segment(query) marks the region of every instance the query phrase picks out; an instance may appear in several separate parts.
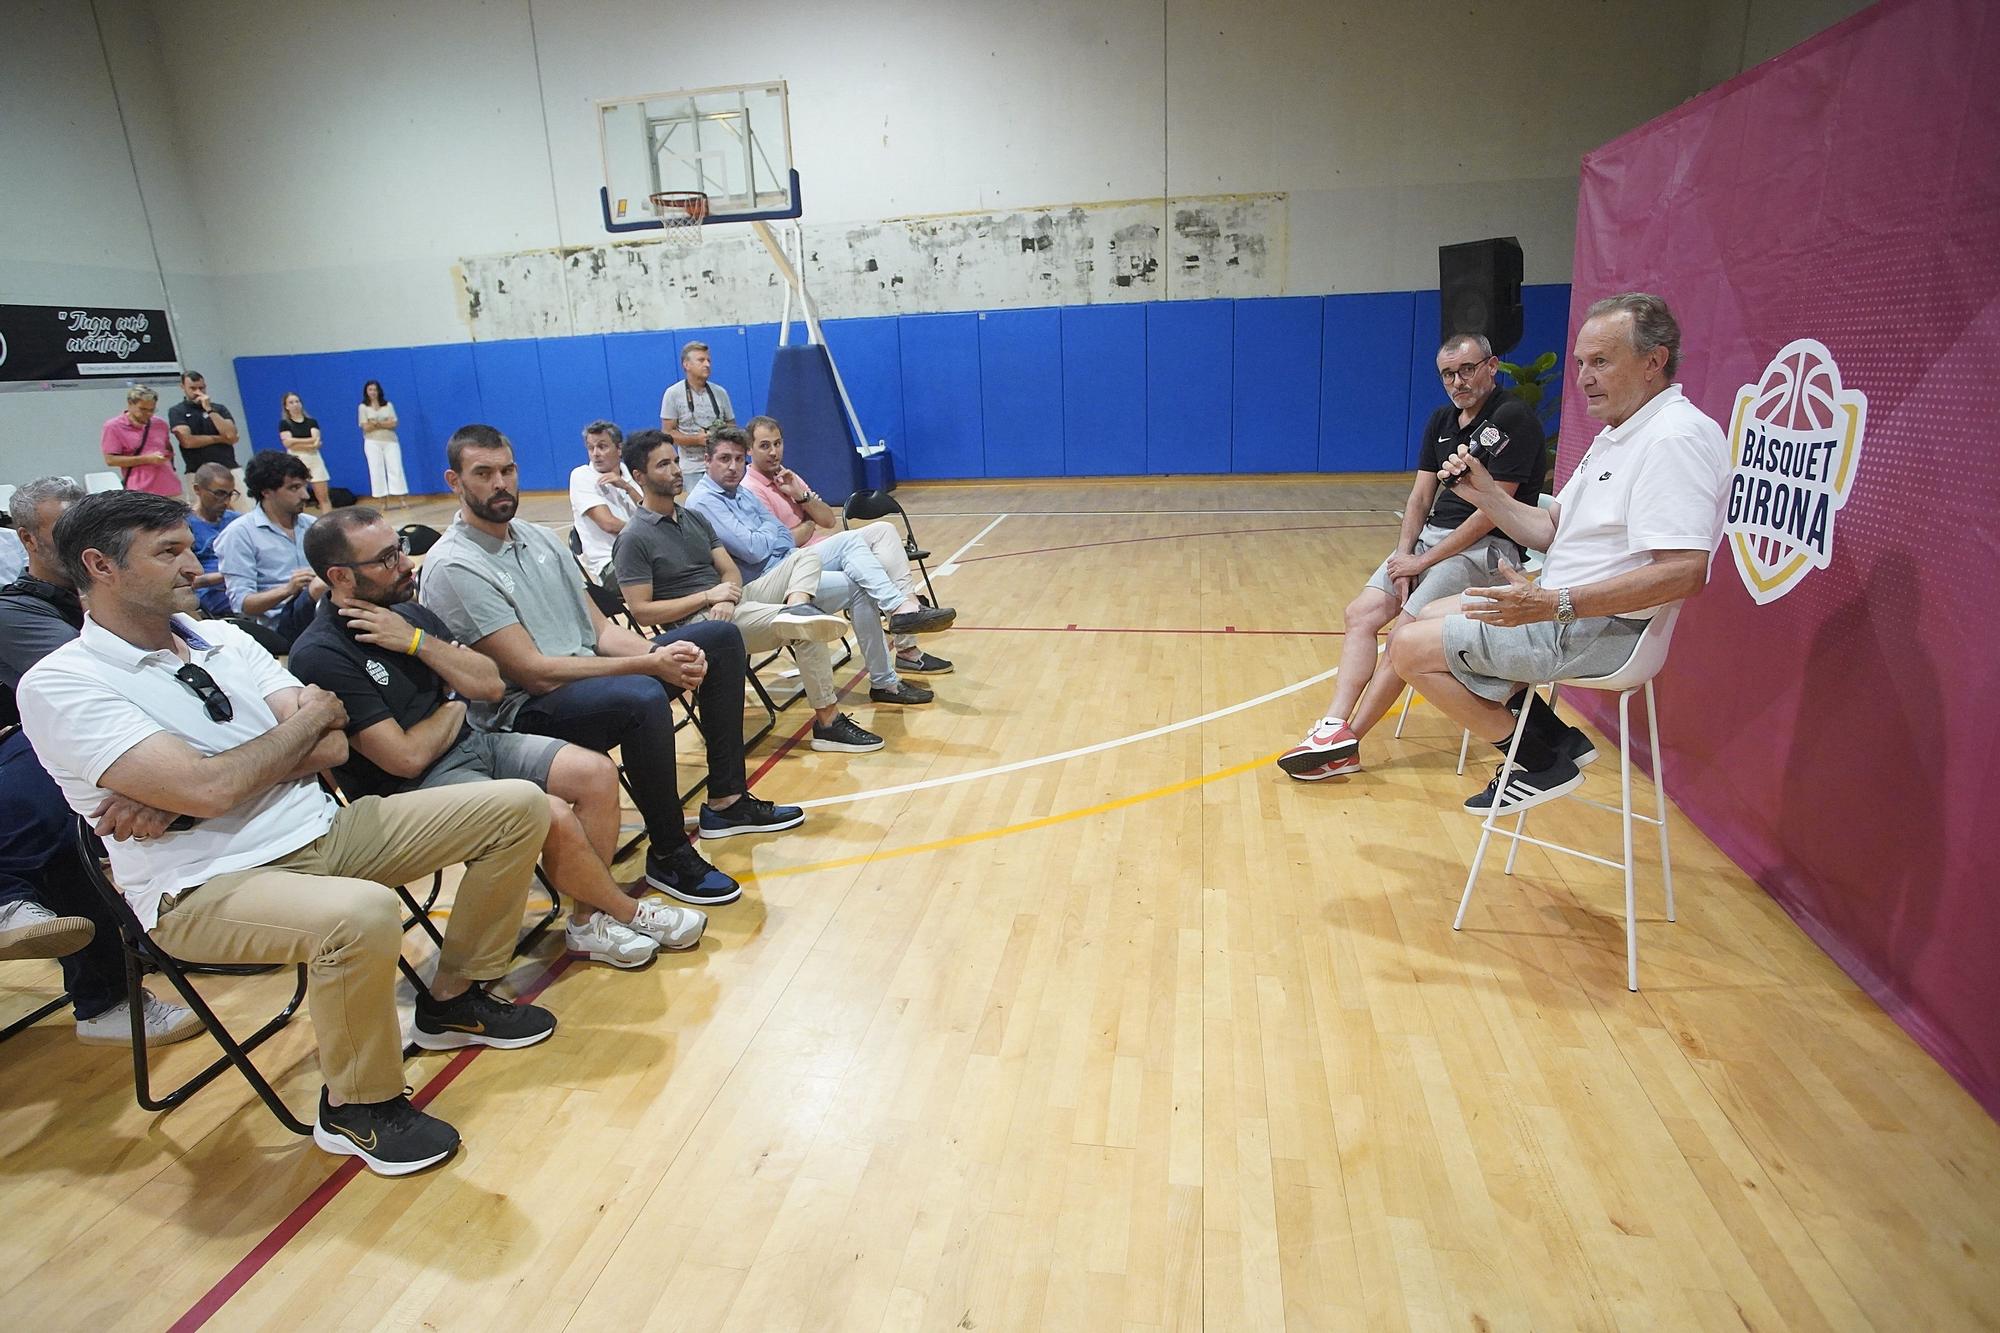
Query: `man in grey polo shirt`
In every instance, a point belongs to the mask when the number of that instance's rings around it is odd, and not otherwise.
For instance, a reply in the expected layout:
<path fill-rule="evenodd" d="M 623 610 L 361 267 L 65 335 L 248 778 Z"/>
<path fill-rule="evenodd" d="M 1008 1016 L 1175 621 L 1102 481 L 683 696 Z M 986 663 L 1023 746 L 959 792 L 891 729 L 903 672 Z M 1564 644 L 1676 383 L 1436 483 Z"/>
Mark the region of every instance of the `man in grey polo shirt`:
<path fill-rule="evenodd" d="M 728 392 L 710 381 L 711 355 L 707 343 L 692 340 L 682 347 L 681 362 L 684 377 L 666 389 L 662 400 L 660 429 L 677 447 L 688 486 L 705 475 L 709 431 L 718 424 L 733 424 L 735 419 Z"/>
<path fill-rule="evenodd" d="M 1628 662 L 1652 616 L 1702 589 L 1722 529 L 1731 463 L 1721 428 L 1684 397 L 1673 378 L 1680 356 L 1680 329 L 1664 300 L 1630 292 L 1592 304 L 1575 343 L 1576 383 L 1591 416 L 1605 425 L 1548 510 L 1526 505 L 1504 492 L 1487 469 L 1465 449 L 1446 460 L 1439 474 L 1516 541 L 1547 553 L 1539 584 L 1503 564 L 1503 582 L 1433 604 L 1391 638 L 1390 657 L 1396 672 L 1453 719 L 1506 754 L 1521 705 L 1529 709 L 1514 767 L 1463 804 L 1469 814 L 1516 813 L 1565 793 L 1581 783 L 1579 759 L 1595 753 L 1581 732 L 1564 724 L 1531 688 L 1535 683 L 1609 674 Z"/>
<path fill-rule="evenodd" d="M 586 595 L 577 566 L 562 543 L 540 525 L 518 521 L 518 474 L 510 442 L 489 424 L 462 426 L 447 443 L 447 481 L 461 501 L 458 517 L 427 555 L 419 596 L 458 640 L 494 659 L 508 688 L 498 703 L 474 706 L 475 725 L 555 737 L 602 752 L 618 749 L 651 840 L 644 873 L 649 884 L 696 907 L 731 902 L 742 893 L 737 882 L 705 861 L 686 840 L 678 793 L 671 694 L 684 689 L 696 693 L 709 766 L 708 798 L 700 813 L 701 837 L 716 838 L 791 828 L 803 822 L 803 811 L 748 795 L 742 740 L 743 692 L 748 659 L 741 634 L 730 624 L 698 624 L 652 642 L 605 619 Z"/>

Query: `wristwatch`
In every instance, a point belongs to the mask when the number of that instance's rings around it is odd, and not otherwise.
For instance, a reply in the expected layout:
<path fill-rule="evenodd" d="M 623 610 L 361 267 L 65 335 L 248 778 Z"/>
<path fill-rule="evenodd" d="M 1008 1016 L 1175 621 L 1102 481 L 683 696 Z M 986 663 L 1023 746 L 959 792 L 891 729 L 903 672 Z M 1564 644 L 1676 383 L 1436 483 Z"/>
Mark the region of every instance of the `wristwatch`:
<path fill-rule="evenodd" d="M 1567 625 L 1572 624 L 1577 617 L 1571 601 L 1570 590 L 1567 588 L 1557 589 L 1557 604 L 1554 618 L 1558 624 Z"/>

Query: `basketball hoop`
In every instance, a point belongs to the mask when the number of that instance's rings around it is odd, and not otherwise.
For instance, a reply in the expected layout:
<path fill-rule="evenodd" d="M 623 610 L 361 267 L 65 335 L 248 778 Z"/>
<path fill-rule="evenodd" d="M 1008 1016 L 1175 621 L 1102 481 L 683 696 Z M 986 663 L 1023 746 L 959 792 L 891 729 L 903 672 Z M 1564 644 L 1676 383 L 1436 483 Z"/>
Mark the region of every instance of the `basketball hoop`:
<path fill-rule="evenodd" d="M 665 234 L 663 238 L 668 243 L 691 247 L 700 245 L 702 225 L 708 213 L 709 197 L 705 192 L 657 192 L 650 196 L 651 206 Z"/>

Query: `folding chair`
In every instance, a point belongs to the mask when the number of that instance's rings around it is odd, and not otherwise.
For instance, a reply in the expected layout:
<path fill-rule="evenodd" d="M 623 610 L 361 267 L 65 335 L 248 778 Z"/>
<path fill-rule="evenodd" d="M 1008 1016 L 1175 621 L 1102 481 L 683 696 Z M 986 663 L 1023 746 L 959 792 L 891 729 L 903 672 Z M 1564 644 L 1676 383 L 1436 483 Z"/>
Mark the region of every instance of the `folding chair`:
<path fill-rule="evenodd" d="M 178 1106 L 228 1068 L 235 1067 L 275 1118 L 295 1135 L 310 1135 L 311 1127 L 297 1119 L 248 1056 L 251 1052 L 288 1023 L 306 997 L 307 965 L 297 964 L 297 985 L 285 1006 L 248 1038 L 240 1041 L 226 1028 L 187 977 L 198 966 L 178 959 L 152 939 L 104 868 L 105 849 L 87 821 L 77 819 L 75 843 L 89 881 L 118 926 L 126 964 L 128 1004 L 131 1020 L 136 1101 L 147 1111 L 163 1112 Z M 224 1054 L 171 1091 L 156 1095 L 152 1090 L 141 997 L 141 973 L 149 965 L 173 986 L 222 1049 Z M 201 970 L 231 973 L 252 973 L 267 970 L 263 965 L 203 965 Z"/>
<path fill-rule="evenodd" d="M 1482 833 L 1452 928 L 1461 929 L 1487 846 L 1495 835 L 1513 840 L 1503 872 L 1511 876 L 1519 846 L 1522 841 L 1623 872 L 1628 991 L 1638 991 L 1633 838 L 1634 820 L 1658 827 L 1667 921 L 1676 920 L 1657 712 L 1652 681 L 1664 665 L 1681 604 L 1677 602 L 1655 613 L 1624 666 L 1604 676 L 1548 682 L 1551 709 L 1562 686 L 1618 693 L 1621 803 L 1615 807 L 1578 796 L 1562 797 L 1621 815 L 1623 859 L 1617 861 L 1530 836 L 1523 831 L 1529 810 L 1520 811 L 1511 830 L 1500 827 L 1497 805 L 1507 783 L 1531 708 L 1524 705 L 1496 785 L 1495 805 L 1482 821 Z M 1652 750 L 1655 815 L 1643 815 L 1632 808 L 1629 706 L 1633 695 L 1644 692 Z"/>
<path fill-rule="evenodd" d="M 50 1000 L 0 1029 L 0 1043 L 35 1025 L 43 1019 L 57 1012 L 71 1002 L 71 997 L 66 990 Z"/>
<path fill-rule="evenodd" d="M 622 624 L 636 633 L 644 633 L 631 613 L 620 592 L 615 586 L 608 586 L 598 583 L 583 563 L 582 545 L 577 530 L 573 526 L 569 532 L 568 543 L 588 595 L 600 613 L 609 619 Z"/>
<path fill-rule="evenodd" d="M 918 568 L 923 578 L 928 604 L 935 606 L 939 604 L 925 563 L 932 552 L 920 547 L 905 509 L 887 492 L 879 489 L 852 492 L 843 508 L 843 523 L 875 521 L 894 515 L 900 518 L 905 530 L 905 554 Z"/>

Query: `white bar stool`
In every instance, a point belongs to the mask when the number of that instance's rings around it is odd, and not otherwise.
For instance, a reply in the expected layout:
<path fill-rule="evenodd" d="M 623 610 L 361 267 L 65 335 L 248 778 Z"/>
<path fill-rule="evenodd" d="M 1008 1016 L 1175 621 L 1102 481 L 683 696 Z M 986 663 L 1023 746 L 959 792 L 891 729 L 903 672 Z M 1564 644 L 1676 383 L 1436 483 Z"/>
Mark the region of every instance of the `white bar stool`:
<path fill-rule="evenodd" d="M 1616 807 L 1577 796 L 1564 797 L 1621 815 L 1623 858 L 1617 861 L 1524 834 L 1527 810 L 1518 813 L 1512 830 L 1502 827 L 1497 808 L 1523 734 L 1530 707 L 1523 707 L 1496 786 L 1495 806 L 1482 821 L 1482 834 L 1453 924 L 1454 931 L 1461 929 L 1490 840 L 1496 836 L 1513 840 L 1503 872 L 1511 876 L 1519 845 L 1524 842 L 1622 871 L 1624 879 L 1628 991 L 1638 991 L 1634 874 L 1633 821 L 1638 820 L 1658 827 L 1667 921 L 1676 920 L 1670 860 L 1664 780 L 1653 679 L 1663 667 L 1682 603 L 1675 602 L 1655 614 L 1625 665 L 1608 675 L 1547 683 L 1551 708 L 1561 687 L 1618 692 L 1621 801 Z M 1632 695 L 1644 692 L 1652 752 L 1656 815 L 1639 814 L 1633 809 L 1629 722 Z"/>

